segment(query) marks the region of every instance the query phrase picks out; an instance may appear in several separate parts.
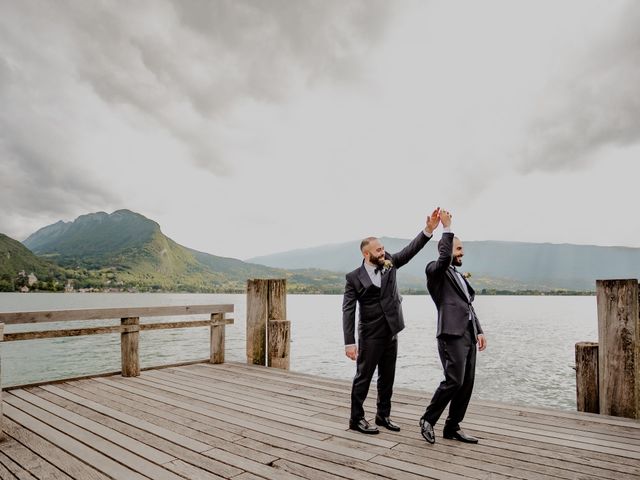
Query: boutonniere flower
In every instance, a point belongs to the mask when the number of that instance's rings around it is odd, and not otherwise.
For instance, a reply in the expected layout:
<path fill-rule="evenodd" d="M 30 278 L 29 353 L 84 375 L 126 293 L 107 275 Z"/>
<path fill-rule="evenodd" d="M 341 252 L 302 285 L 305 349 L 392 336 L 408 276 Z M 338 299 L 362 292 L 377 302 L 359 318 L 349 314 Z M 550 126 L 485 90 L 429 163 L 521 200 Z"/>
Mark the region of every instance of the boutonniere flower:
<path fill-rule="evenodd" d="M 391 260 L 385 259 L 382 268 L 382 273 L 385 273 L 390 270 L 393 266 L 393 264 Z"/>
<path fill-rule="evenodd" d="M 468 279 L 472 277 L 472 274 L 469 272 L 465 272 L 462 274 L 463 278 Z"/>

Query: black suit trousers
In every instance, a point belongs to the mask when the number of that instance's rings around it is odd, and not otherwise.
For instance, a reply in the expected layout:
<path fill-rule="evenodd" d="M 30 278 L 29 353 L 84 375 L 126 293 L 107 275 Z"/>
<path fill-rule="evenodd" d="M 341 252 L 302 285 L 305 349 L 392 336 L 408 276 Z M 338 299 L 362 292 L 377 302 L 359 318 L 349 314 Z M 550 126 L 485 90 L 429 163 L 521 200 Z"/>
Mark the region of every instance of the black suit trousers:
<path fill-rule="evenodd" d="M 462 336 L 441 335 L 438 339 L 438 351 L 444 371 L 445 378 L 440 384 L 433 396 L 431 401 L 427 408 L 423 418 L 434 426 L 450 401 L 449 414 L 445 424 L 445 429 L 455 431 L 459 430 L 459 423 L 463 420 L 472 394 L 475 376 L 476 352 L 476 343 L 474 333 L 471 324 Z"/>
<path fill-rule="evenodd" d="M 397 337 L 389 335 L 387 338 L 359 339 L 356 375 L 353 381 L 351 397 L 351 420 L 357 421 L 365 416 L 363 404 L 367 396 L 372 378 L 376 368 L 378 369 L 377 392 L 377 414 L 387 418 L 390 414 L 397 355 Z"/>

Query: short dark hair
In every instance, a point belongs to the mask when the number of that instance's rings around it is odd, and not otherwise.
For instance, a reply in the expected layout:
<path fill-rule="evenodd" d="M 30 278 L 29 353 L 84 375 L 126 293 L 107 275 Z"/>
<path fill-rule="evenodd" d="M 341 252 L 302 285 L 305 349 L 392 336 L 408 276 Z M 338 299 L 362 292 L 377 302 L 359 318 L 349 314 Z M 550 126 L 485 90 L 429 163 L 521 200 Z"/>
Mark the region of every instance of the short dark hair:
<path fill-rule="evenodd" d="M 366 237 L 361 241 L 360 248 L 361 252 L 363 252 L 365 247 L 369 245 L 368 244 L 375 240 L 379 240 L 378 239 L 377 237 Z"/>

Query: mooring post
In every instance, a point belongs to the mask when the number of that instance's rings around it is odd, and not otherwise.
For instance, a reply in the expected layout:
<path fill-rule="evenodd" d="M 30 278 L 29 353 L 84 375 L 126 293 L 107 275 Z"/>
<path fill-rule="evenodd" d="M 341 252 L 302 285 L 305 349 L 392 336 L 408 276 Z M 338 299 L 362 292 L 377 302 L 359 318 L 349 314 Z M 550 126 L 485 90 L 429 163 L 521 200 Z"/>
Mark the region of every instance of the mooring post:
<path fill-rule="evenodd" d="M 129 317 L 121 319 L 122 330 L 121 333 L 121 351 L 122 373 L 122 377 L 134 377 L 140 375 L 139 344 L 139 317 Z"/>
<path fill-rule="evenodd" d="M 3 422 L 3 411 L 2 390 L 2 349 L 1 347 L 3 340 L 4 323 L 0 323 L 0 442 L 4 441 Z"/>
<path fill-rule="evenodd" d="M 266 365 L 266 349 L 267 327 L 268 305 L 268 280 L 264 279 L 250 279 L 247 283 L 246 326 L 246 355 L 248 364 L 262 365 Z"/>
<path fill-rule="evenodd" d="M 598 357 L 599 369 L 599 401 L 601 414 L 640 419 L 640 319 L 638 279 L 625 279 L 623 280 L 597 280 L 596 287 L 598 314 L 599 351 Z"/>
<path fill-rule="evenodd" d="M 590 342 L 578 342 L 575 346 L 576 384 L 577 411 L 592 413 L 600 413 L 599 400 L 598 369 L 598 343 Z"/>
<path fill-rule="evenodd" d="M 225 334 L 224 313 L 211 313 L 211 320 L 215 323 L 210 326 L 210 363 L 215 364 L 220 364 L 224 363 L 225 357 Z"/>
<path fill-rule="evenodd" d="M 287 319 L 286 304 L 286 279 L 270 279 L 268 283 L 268 305 L 267 358 L 267 366 L 281 369 L 288 370 L 290 366 L 290 323 Z"/>

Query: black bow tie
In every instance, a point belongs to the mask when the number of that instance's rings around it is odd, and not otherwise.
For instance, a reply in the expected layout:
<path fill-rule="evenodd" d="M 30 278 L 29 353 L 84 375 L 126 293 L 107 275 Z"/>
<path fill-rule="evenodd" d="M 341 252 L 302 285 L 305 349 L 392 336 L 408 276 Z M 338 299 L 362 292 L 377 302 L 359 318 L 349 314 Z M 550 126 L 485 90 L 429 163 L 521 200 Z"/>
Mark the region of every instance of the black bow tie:
<path fill-rule="evenodd" d="M 381 276 L 384 272 L 384 266 L 377 266 L 374 270 L 374 274 L 381 273 Z"/>

